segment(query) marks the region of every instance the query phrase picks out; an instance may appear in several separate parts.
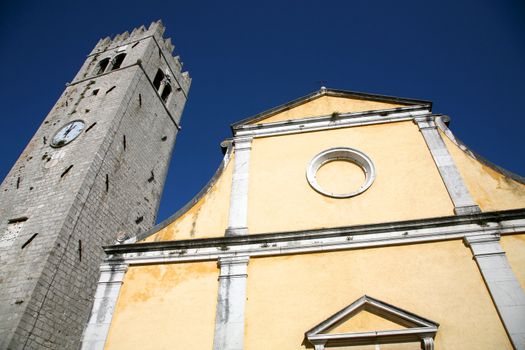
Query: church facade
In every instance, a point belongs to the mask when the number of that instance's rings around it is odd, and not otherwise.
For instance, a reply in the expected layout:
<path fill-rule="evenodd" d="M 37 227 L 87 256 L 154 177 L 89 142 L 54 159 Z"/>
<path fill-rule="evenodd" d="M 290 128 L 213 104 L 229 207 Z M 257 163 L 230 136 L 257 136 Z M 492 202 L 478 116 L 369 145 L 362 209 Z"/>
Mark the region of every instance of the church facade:
<path fill-rule="evenodd" d="M 432 113 L 432 102 L 325 88 L 231 125 L 232 137 L 221 143 L 225 158 L 208 184 L 187 204 L 166 221 L 154 226 L 157 208 L 191 82 L 169 40 L 163 37 L 164 27 L 159 21 L 99 42 L 56 103 L 0 187 L 0 349 L 212 349 L 216 350 L 301 349 L 405 350 L 416 349 L 525 349 L 525 180 L 494 165 L 469 150 L 449 130 L 449 116 Z"/>
<path fill-rule="evenodd" d="M 83 337 L 82 349 L 212 349 L 216 350 L 303 349 L 525 349 L 525 180 L 497 167 L 470 151 L 448 128 L 449 116 L 433 113 L 431 102 L 323 88 L 313 93 L 232 125 L 232 138 L 223 142 L 224 160 L 210 182 L 189 203 L 170 218 L 147 231 L 122 237 L 117 243 L 103 247 L 106 253 L 91 315 Z"/>

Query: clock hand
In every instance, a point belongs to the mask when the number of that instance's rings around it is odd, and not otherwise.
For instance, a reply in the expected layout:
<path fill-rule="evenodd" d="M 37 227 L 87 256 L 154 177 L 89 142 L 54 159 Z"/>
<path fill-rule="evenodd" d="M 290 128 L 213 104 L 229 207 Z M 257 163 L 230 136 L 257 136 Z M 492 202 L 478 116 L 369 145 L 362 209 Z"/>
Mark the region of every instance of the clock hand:
<path fill-rule="evenodd" d="M 65 131 L 65 136 L 66 136 L 74 129 L 75 125 L 73 124 L 69 126 L 68 126 L 66 130 Z"/>

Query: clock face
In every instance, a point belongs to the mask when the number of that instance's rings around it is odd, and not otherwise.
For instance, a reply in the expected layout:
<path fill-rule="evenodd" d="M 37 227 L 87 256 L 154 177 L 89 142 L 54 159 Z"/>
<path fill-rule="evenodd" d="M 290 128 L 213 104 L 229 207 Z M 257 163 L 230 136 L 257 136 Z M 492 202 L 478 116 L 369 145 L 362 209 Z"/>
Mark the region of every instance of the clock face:
<path fill-rule="evenodd" d="M 75 139 L 81 133 L 85 126 L 85 122 L 78 120 L 69 123 L 64 126 L 58 131 L 56 133 L 53 137 L 51 141 L 51 147 L 61 147 L 66 145 Z"/>

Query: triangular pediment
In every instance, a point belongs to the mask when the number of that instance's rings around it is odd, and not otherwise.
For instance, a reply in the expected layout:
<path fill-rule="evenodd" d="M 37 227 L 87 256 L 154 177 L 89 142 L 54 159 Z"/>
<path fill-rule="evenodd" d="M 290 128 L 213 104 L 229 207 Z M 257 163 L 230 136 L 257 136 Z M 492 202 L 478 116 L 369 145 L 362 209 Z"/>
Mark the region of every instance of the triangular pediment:
<path fill-rule="evenodd" d="M 291 120 L 304 119 L 335 114 L 340 114 L 359 113 L 373 111 L 393 111 L 409 107 L 420 106 L 431 108 L 431 102 L 427 101 L 401 98 L 381 95 L 361 93 L 334 89 L 321 88 L 320 90 L 308 95 L 276 107 L 231 125 L 234 129 L 242 125 L 255 125 L 281 122 Z"/>
<path fill-rule="evenodd" d="M 369 332 L 379 330 L 388 330 L 405 329 L 407 327 L 376 314 L 372 311 L 368 311 L 364 308 L 354 313 L 349 315 L 327 329 L 325 332 L 330 334 L 334 334 L 356 332 Z"/>
<path fill-rule="evenodd" d="M 375 344 L 417 342 L 433 342 L 439 324 L 435 322 L 414 314 L 371 297 L 365 295 L 320 323 L 306 333 L 307 340 L 317 348 L 322 349 L 333 346 L 345 346 Z"/>

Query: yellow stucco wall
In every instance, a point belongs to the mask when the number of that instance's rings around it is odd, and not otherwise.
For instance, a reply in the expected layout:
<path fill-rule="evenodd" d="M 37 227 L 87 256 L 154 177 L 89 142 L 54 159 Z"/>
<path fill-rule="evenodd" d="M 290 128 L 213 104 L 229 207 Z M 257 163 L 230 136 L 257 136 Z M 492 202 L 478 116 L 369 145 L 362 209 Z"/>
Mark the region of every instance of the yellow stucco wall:
<path fill-rule="evenodd" d="M 405 105 L 358 99 L 344 97 L 322 96 L 318 98 L 274 115 L 255 123 L 256 124 L 266 123 L 296 119 L 308 117 L 329 115 L 334 112 L 343 113 L 359 112 L 375 110 L 389 109 L 401 107 L 404 107 Z"/>
<path fill-rule="evenodd" d="M 308 133 L 253 139 L 250 167 L 248 217 L 249 233 L 257 233 L 309 229 L 366 224 L 453 215 L 453 205 L 422 136 L 414 122 L 403 122 L 339 129 Z M 344 199 L 335 199 L 321 195 L 312 189 L 306 179 L 306 168 L 311 159 L 323 150 L 340 146 L 356 148 L 367 154 L 375 164 L 377 176 L 371 187 L 365 192 L 355 197 Z"/>
<path fill-rule="evenodd" d="M 422 316 L 440 324 L 436 339 L 436 349 L 445 350 L 470 349 L 508 349 L 512 348 L 471 253 L 460 240 L 444 242 L 347 251 L 251 259 L 248 266 L 248 275 L 245 338 L 245 350 L 285 349 L 304 349 L 303 342 L 305 332 L 365 294 Z"/>
<path fill-rule="evenodd" d="M 202 263 L 171 264 L 130 267 L 126 274 L 116 307 L 105 348 L 109 350 L 150 349 L 154 350 L 169 349 L 178 349 L 207 350 L 212 349 L 218 285 L 218 270 L 215 262 L 200 262 Z"/>
<path fill-rule="evenodd" d="M 500 241 L 503 249 L 505 252 L 512 269 L 521 286 L 524 291 L 525 289 L 525 234 L 521 234 L 509 235 L 502 236 Z"/>
<path fill-rule="evenodd" d="M 474 159 L 464 152 L 443 133 L 441 135 L 445 142 L 460 172 L 464 179 L 466 185 L 474 200 L 480 207 L 484 211 L 492 211 L 521 208 L 525 207 L 525 185 L 519 183 Z"/>
<path fill-rule="evenodd" d="M 327 330 L 326 333 L 332 334 L 354 332 L 362 332 L 382 330 L 390 330 L 403 329 L 406 327 L 390 321 L 365 310 L 363 310 L 358 313 L 347 318 L 335 326 Z"/>
<path fill-rule="evenodd" d="M 161 230 L 144 240 L 144 242 L 175 240 L 217 237 L 223 236 L 228 224 L 228 219 L 230 200 L 231 184 L 234 160 L 233 154 L 222 174 L 211 188 L 208 193 L 201 198 L 196 204 L 180 217 Z"/>

